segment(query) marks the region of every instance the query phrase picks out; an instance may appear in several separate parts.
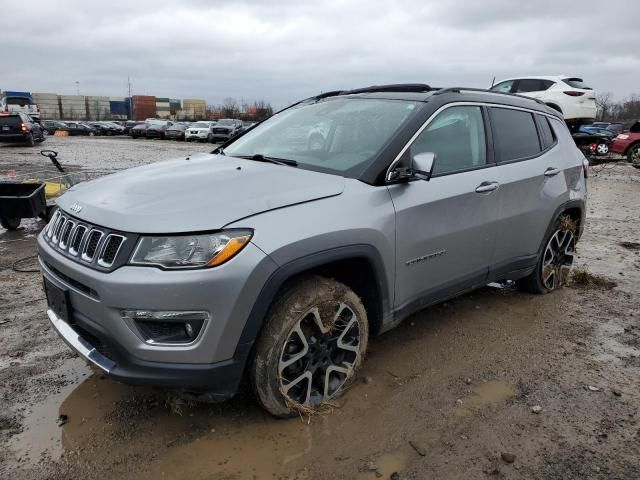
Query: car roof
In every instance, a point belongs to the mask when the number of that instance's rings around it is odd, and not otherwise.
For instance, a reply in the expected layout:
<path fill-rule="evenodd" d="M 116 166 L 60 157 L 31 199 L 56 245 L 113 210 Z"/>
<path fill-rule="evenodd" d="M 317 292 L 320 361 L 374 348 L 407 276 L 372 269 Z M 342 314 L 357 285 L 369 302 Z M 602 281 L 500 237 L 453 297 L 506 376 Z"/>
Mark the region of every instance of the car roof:
<path fill-rule="evenodd" d="M 502 79 L 494 84 L 496 84 L 511 80 L 530 79 L 536 79 L 556 81 L 560 81 L 565 79 L 574 78 L 582 78 L 580 77 L 565 75 L 519 75 L 521 76 L 516 76 Z"/>
<path fill-rule="evenodd" d="M 561 114 L 547 106 L 544 102 L 533 98 L 514 94 L 475 88 L 462 87 L 434 88 L 424 84 L 395 84 L 389 85 L 373 86 L 355 90 L 327 92 L 297 103 L 301 103 L 349 97 L 354 98 L 370 98 L 400 100 L 419 102 L 431 102 L 437 99 L 439 103 L 466 102 L 490 103 L 532 109 L 561 118 Z"/>

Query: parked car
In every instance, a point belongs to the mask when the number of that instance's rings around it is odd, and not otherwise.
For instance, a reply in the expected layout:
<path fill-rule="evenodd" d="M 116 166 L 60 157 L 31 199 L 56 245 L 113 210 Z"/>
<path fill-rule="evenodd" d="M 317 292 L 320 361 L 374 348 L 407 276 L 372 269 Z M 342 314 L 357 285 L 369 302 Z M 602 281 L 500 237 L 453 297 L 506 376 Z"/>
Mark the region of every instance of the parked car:
<path fill-rule="evenodd" d="M 616 122 L 614 123 L 610 123 L 606 128 L 611 131 L 616 135 L 620 134 L 624 129 L 624 124 L 622 123 Z"/>
<path fill-rule="evenodd" d="M 636 168 L 640 168 L 640 122 L 634 122 L 629 129 L 624 131 L 616 136 L 610 144 L 610 152 L 626 156 L 628 161 Z"/>
<path fill-rule="evenodd" d="M 507 93 L 513 93 L 537 99 L 563 114 L 565 121 L 574 121 L 593 120 L 596 116 L 596 94 L 592 88 L 586 85 L 582 79 L 573 77 L 561 76 L 531 76 L 525 77 L 506 79 L 491 87 L 492 91 Z"/>
<path fill-rule="evenodd" d="M 416 311 L 494 281 L 514 280 L 527 292 L 548 293 L 562 286 L 572 266 L 576 243 L 585 225 L 587 161 L 576 147 L 560 113 L 528 98 L 470 89 L 436 89 L 414 84 L 380 86 L 322 95 L 302 101 L 268 119 L 213 154 L 151 164 L 75 186 L 57 200 L 59 209 L 37 240 L 48 303 L 48 316 L 54 329 L 85 359 L 118 381 L 213 392 L 218 399 L 234 395 L 245 376 L 263 407 L 275 416 L 288 416 L 339 397 L 356 375 L 366 355 L 369 337 L 389 330 Z M 320 121 L 331 126 L 323 148 L 314 150 L 288 139 L 306 138 Z"/>
<path fill-rule="evenodd" d="M 43 142 L 46 138 L 45 130 L 36 122 L 27 115 L 20 112 L 0 112 L 0 142 L 21 143 L 25 143 L 30 146 L 34 146 L 36 142 Z"/>
<path fill-rule="evenodd" d="M 139 125 L 143 124 L 145 122 L 133 121 L 126 121 L 124 125 L 124 134 L 129 135 L 130 135 L 131 129 L 136 126 Z"/>
<path fill-rule="evenodd" d="M 129 133 L 129 135 L 133 138 L 146 137 L 147 124 L 146 123 L 142 123 L 130 128 Z"/>
<path fill-rule="evenodd" d="M 216 122 L 206 121 L 201 121 L 190 124 L 185 132 L 185 141 L 195 141 L 210 142 L 213 136 L 213 128 Z"/>
<path fill-rule="evenodd" d="M 5 92 L 0 99 L 0 112 L 18 112 L 26 114 L 36 121 L 40 119 L 40 111 L 38 107 L 34 102 L 30 94 L 26 92 Z"/>
<path fill-rule="evenodd" d="M 67 128 L 66 124 L 62 122 L 54 120 L 45 120 L 41 121 L 41 126 L 46 130 L 48 134 L 53 134 L 58 130 L 66 130 Z"/>
<path fill-rule="evenodd" d="M 165 133 L 168 127 L 167 125 L 153 123 L 153 124 L 148 125 L 146 131 L 146 135 L 145 133 L 146 138 L 150 138 L 165 139 Z"/>
<path fill-rule="evenodd" d="M 185 140 L 185 133 L 188 128 L 186 124 L 176 123 L 166 129 L 165 134 L 165 138 L 168 139 L 181 140 Z"/>
<path fill-rule="evenodd" d="M 241 133 L 242 127 L 243 125 L 241 120 L 233 119 L 220 119 L 212 129 L 212 136 L 210 141 L 213 143 L 225 142 Z"/>
<path fill-rule="evenodd" d="M 116 131 L 112 126 L 104 124 L 97 122 L 89 122 L 88 125 L 95 129 L 97 135 L 111 136 L 116 134 Z"/>
<path fill-rule="evenodd" d="M 69 121 L 65 121 L 66 129 L 71 136 L 93 136 L 101 134 L 96 128 L 88 124 L 81 122 Z"/>

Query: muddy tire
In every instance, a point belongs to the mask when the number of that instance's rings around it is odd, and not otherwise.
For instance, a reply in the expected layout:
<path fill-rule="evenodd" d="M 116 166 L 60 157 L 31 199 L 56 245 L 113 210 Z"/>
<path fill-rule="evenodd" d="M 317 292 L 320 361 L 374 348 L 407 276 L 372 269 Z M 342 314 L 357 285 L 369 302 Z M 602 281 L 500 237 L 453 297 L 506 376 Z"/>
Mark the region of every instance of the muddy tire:
<path fill-rule="evenodd" d="M 635 144 L 637 145 L 634 145 L 628 150 L 627 157 L 628 162 L 630 163 L 636 168 L 640 169 L 640 144 Z"/>
<path fill-rule="evenodd" d="M 32 133 L 29 133 L 26 137 L 26 144 L 31 147 L 32 147 L 35 145 L 35 141 L 34 137 Z"/>
<path fill-rule="evenodd" d="M 12 231 L 17 230 L 20 225 L 21 221 L 21 218 L 14 218 L 0 217 L 0 225 L 7 230 L 8 230 Z"/>
<path fill-rule="evenodd" d="M 536 294 L 546 294 L 559 288 L 567 283 L 575 254 L 575 246 L 576 240 L 575 223 L 567 217 L 561 216 L 555 223 L 550 233 L 545 237 L 542 250 L 534 271 L 528 276 L 517 281 L 518 287 L 524 291 Z"/>
<path fill-rule="evenodd" d="M 256 398 L 265 409 L 276 417 L 288 417 L 303 413 L 311 413 L 321 409 L 342 394 L 362 364 L 366 351 L 368 339 L 368 321 L 366 311 L 359 297 L 344 284 L 328 278 L 314 276 L 302 279 L 280 293 L 268 315 L 263 329 L 257 342 L 250 373 L 250 380 Z"/>

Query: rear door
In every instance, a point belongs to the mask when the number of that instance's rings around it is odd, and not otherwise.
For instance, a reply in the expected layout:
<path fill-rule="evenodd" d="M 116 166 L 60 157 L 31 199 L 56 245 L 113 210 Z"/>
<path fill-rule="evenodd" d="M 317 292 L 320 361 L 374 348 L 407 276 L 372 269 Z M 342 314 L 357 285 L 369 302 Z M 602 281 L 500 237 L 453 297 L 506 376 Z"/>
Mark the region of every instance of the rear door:
<path fill-rule="evenodd" d="M 492 127 L 492 134 L 497 164 L 495 177 L 501 186 L 496 197 L 499 201 L 499 217 L 496 224 L 496 234 L 495 247 L 491 260 L 491 272 L 492 278 L 511 271 L 527 268 L 535 264 L 540 244 L 556 208 L 567 194 L 567 190 L 562 168 L 557 161 L 557 138 L 550 126 L 548 118 L 543 115 L 524 110 L 504 107 L 490 107 L 489 111 Z"/>
<path fill-rule="evenodd" d="M 499 187 L 495 182 L 492 158 L 487 147 L 487 126 L 482 106 L 474 105 L 448 106 L 430 119 L 427 125 L 402 156 L 403 163 L 418 153 L 433 152 L 436 157 L 433 177 L 428 181 L 415 181 L 388 186 L 396 212 L 396 309 L 407 312 L 485 281 L 495 238 L 498 205 L 495 194 Z"/>

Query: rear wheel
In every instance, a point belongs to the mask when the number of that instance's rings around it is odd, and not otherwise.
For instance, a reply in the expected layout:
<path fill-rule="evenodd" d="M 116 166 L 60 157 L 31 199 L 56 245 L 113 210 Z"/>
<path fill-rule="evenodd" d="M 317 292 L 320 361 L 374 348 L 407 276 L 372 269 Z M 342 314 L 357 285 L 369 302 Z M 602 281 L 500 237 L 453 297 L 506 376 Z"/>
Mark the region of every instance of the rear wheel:
<path fill-rule="evenodd" d="M 576 238 L 575 233 L 575 225 L 573 221 L 565 221 L 562 216 L 556 223 L 552 231 L 545 240 L 544 246 L 535 269 L 530 275 L 518 281 L 518 285 L 521 289 L 531 293 L 542 294 L 548 293 L 559 288 L 567 283 L 574 259 Z"/>
<path fill-rule="evenodd" d="M 631 147 L 630 148 L 627 154 L 627 158 L 629 162 L 630 163 L 636 168 L 640 168 L 640 144 L 636 144 Z"/>
<path fill-rule="evenodd" d="M 4 228 L 11 231 L 16 230 L 17 230 L 20 225 L 21 221 L 21 218 L 14 218 L 0 217 L 0 225 Z"/>
<path fill-rule="evenodd" d="M 32 147 L 35 145 L 35 141 L 34 137 L 32 133 L 29 133 L 26 137 L 26 142 L 28 146 Z"/>
<path fill-rule="evenodd" d="M 368 338 L 368 321 L 366 311 L 358 296 L 346 286 L 334 280 L 321 277 L 310 277 L 300 281 L 280 295 L 270 313 L 257 344 L 251 372 L 251 382 L 257 398 L 264 408 L 275 416 L 286 417 L 305 412 L 310 413 L 325 406 L 327 402 L 340 396 L 362 364 L 366 350 Z"/>
<path fill-rule="evenodd" d="M 607 155 L 609 152 L 609 148 L 607 144 L 603 143 L 597 145 L 596 150 L 597 154 L 602 155 Z"/>

